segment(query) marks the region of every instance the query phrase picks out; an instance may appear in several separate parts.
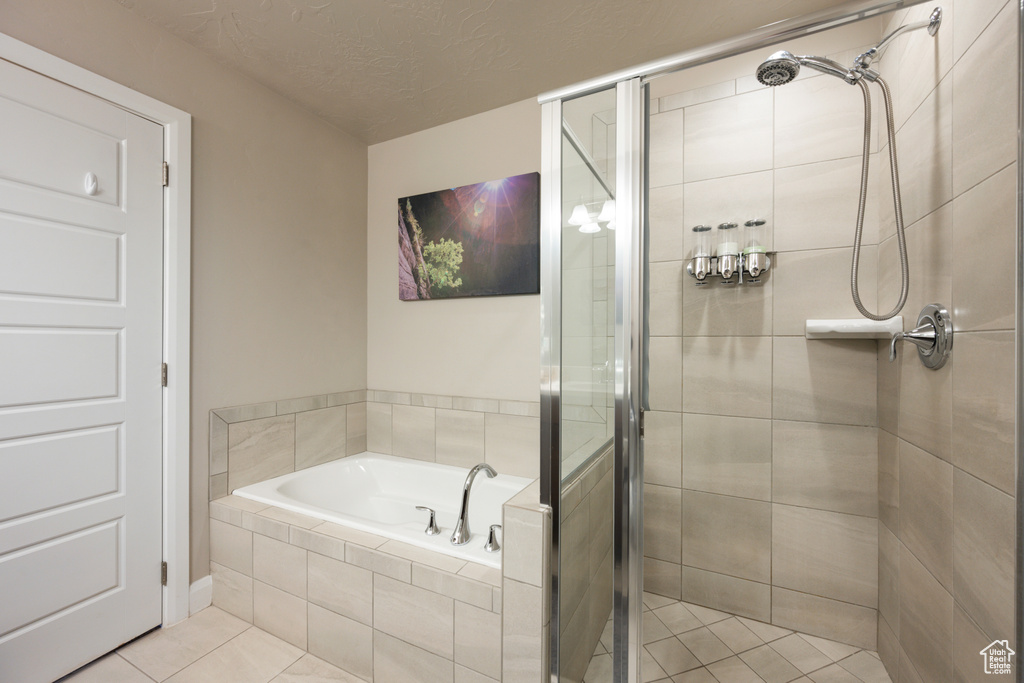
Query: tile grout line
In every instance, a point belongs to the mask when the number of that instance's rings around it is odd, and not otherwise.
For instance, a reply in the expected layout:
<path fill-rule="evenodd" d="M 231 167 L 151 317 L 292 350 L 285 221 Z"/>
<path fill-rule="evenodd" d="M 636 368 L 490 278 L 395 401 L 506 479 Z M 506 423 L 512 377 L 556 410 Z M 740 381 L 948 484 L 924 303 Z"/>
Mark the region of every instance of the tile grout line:
<path fill-rule="evenodd" d="M 233 636 L 188 664 L 182 667 L 169 676 L 164 679 L 166 681 L 192 666 L 221 649 L 223 647 L 254 627 L 255 625 L 242 621 L 248 625 L 234 636 Z M 231 613 L 225 611 L 226 615 Z M 222 609 L 218 607 L 217 609 Z"/>
<path fill-rule="evenodd" d="M 129 660 L 121 655 L 120 648 L 114 651 L 114 654 L 133 668 L 138 671 L 144 676 L 148 679 L 155 682 L 156 680 Z"/>

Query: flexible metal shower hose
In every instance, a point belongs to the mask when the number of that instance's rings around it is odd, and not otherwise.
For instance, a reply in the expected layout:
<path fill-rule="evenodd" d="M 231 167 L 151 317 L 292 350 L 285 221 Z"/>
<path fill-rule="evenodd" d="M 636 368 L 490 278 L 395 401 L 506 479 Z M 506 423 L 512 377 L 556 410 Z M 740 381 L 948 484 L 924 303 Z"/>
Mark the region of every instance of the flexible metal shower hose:
<path fill-rule="evenodd" d="M 875 314 L 868 311 L 861 301 L 859 293 L 859 261 L 866 202 L 870 152 L 871 106 L 869 87 L 863 77 L 856 82 L 861 88 L 864 97 L 865 111 L 864 142 L 859 204 L 852 262 L 851 287 L 853 300 L 860 313 L 868 319 L 879 321 L 887 320 L 898 314 L 906 303 L 909 287 L 909 270 L 898 174 L 894 119 L 890 92 L 888 85 L 878 76 L 876 80 L 881 88 L 886 112 L 889 155 L 897 237 L 901 269 L 901 293 L 897 304 L 889 313 L 882 315 Z"/>

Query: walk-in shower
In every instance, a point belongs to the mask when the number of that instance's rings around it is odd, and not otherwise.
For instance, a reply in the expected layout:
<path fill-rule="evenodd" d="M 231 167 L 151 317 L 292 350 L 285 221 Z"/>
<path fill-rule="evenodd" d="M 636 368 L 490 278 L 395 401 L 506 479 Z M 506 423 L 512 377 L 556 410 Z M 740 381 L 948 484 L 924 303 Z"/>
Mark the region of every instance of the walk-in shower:
<path fill-rule="evenodd" d="M 899 314 L 906 302 L 909 291 L 910 280 L 897 158 L 896 133 L 891 92 L 889 86 L 879 73 L 871 68 L 872 62 L 880 58 L 885 50 L 898 37 L 911 31 L 925 29 L 934 37 L 938 31 L 942 18 L 942 8 L 935 8 L 928 20 L 904 25 L 893 31 L 875 46 L 861 54 L 848 69 L 830 58 L 815 56 L 796 56 L 787 51 L 776 52 L 758 67 L 755 78 L 765 86 L 786 85 L 797 77 L 802 65 L 841 79 L 850 84 L 859 86 L 864 97 L 864 135 L 858 209 L 851 269 L 851 293 L 857 309 L 864 317 L 878 321 L 887 320 Z M 876 314 L 869 311 L 861 300 L 859 282 L 861 247 L 868 191 L 869 167 L 871 151 L 871 123 L 872 107 L 868 83 L 876 83 L 881 89 L 884 104 L 891 180 L 901 271 L 901 287 L 897 303 L 889 312 Z"/>
<path fill-rule="evenodd" d="M 995 641 L 1017 648 L 1015 543 L 1019 407 L 1017 384 L 1019 256 L 1018 168 L 1019 7 L 1009 0 L 998 7 L 964 2 L 943 18 L 931 3 L 858 1 L 543 96 L 541 501 L 551 507 L 547 680 L 598 683 L 691 681 L 856 680 L 943 683 L 984 678 L 983 650 Z M 920 310 L 957 335 L 955 360 L 947 357 L 906 312 Z M 889 355 L 904 338 L 936 350 L 923 366 L 915 354 Z M 868 173 L 887 156 L 889 172 Z M 614 197 L 614 221 L 603 213 Z"/>

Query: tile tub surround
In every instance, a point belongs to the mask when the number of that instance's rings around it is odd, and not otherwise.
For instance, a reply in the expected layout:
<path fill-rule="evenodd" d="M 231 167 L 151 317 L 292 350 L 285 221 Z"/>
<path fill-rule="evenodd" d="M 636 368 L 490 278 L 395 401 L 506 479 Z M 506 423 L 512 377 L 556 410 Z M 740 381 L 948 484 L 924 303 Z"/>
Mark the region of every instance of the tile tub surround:
<path fill-rule="evenodd" d="M 442 683 L 457 680 L 502 680 L 502 575 L 499 571 L 243 499 L 231 496 L 210 502 L 213 605 L 365 681 Z M 526 600 L 516 604 L 520 620 L 512 626 L 539 633 L 541 613 L 522 614 Z M 515 552 L 518 543 L 510 537 L 504 552 Z"/>
<path fill-rule="evenodd" d="M 172 627 L 156 629 L 130 642 L 62 679 L 60 683 L 150 683 L 192 681 L 223 683 L 230 681 L 249 683 L 256 681 L 275 683 L 315 682 L 358 683 L 361 679 L 299 649 L 262 630 L 215 607 L 208 607 Z"/>
<path fill-rule="evenodd" d="M 612 548 L 613 524 L 613 500 L 612 477 L 613 449 L 609 448 L 592 462 L 566 486 L 561 503 L 561 563 L 559 572 L 560 656 L 560 673 L 564 680 L 577 681 L 583 678 L 612 610 L 613 586 Z"/>
<path fill-rule="evenodd" d="M 879 462 L 878 651 L 893 681 L 941 683 L 984 679 L 979 651 L 994 640 L 1008 639 L 1016 650 L 1013 607 L 1015 510 L 1014 487 L 1014 331 L 1016 102 L 1020 85 L 1016 76 L 1017 8 L 1011 3 L 957 3 L 923 61 L 910 58 L 925 40 L 892 46 L 881 68 L 899 73 L 894 89 L 900 129 L 897 138 L 908 210 L 907 236 L 912 282 L 905 315 L 915 315 L 925 303 L 942 302 L 951 310 L 957 335 L 951 362 L 936 372 L 922 367 L 914 352 L 901 348 L 899 362 L 889 364 L 884 348 L 878 351 Z M 880 299 L 892 299 L 898 287 L 898 262 L 891 217 L 884 217 L 879 252 Z M 928 14 L 929 6 L 918 6 L 896 16 L 912 22 Z M 927 165 L 903 164 L 913 149 L 928 151 Z"/>
<path fill-rule="evenodd" d="M 504 505 L 503 537 L 502 616 L 502 683 L 535 683 L 546 680 L 549 668 L 550 580 L 551 509 L 539 503 L 540 488 L 538 480 Z"/>
<path fill-rule="evenodd" d="M 877 631 L 877 344 L 873 341 L 807 341 L 803 335 L 807 317 L 858 317 L 848 291 L 857 204 L 864 109 L 858 91 L 837 79 L 805 69 L 794 83 L 776 89 L 759 86 L 749 65 L 732 80 L 680 93 L 663 92 L 651 122 L 651 409 L 646 415 L 644 515 L 645 591 L 873 650 Z M 767 246 L 779 252 L 761 284 L 697 286 L 684 270 L 692 249 L 693 225 L 767 219 Z M 879 211 L 872 200 L 865 223 L 861 265 L 861 294 L 874 307 Z M 864 34 L 838 33 L 852 44 L 835 44 L 830 50 L 858 53 Z M 872 180 L 883 176 L 881 158 L 874 158 Z"/>
<path fill-rule="evenodd" d="M 210 465 L 209 498 L 213 500 L 225 496 L 236 488 L 366 450 L 366 390 L 351 391 L 218 409 L 210 411 Z"/>
<path fill-rule="evenodd" d="M 504 505 L 502 537 L 503 570 L 492 569 L 233 496 L 210 502 L 213 605 L 363 680 L 381 683 L 438 683 L 460 681 L 536 683 L 547 669 L 547 625 L 550 618 L 547 563 L 550 540 L 550 509 L 539 504 L 539 482 L 534 482 Z"/>
<path fill-rule="evenodd" d="M 484 461 L 500 473 L 536 479 L 539 475 L 540 403 L 508 400 L 368 390 L 366 413 L 366 449 L 376 453 L 412 458 L 467 468 Z"/>

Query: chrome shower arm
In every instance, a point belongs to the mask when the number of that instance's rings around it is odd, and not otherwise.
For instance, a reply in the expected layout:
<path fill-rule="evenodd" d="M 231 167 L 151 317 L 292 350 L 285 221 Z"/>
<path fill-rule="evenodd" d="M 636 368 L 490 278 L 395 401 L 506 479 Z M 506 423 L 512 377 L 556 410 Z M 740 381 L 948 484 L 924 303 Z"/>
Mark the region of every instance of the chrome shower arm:
<path fill-rule="evenodd" d="M 940 7 L 936 7 L 931 14 L 929 19 L 900 26 L 888 35 L 874 47 L 861 54 L 855 61 L 855 66 L 866 69 L 871 65 L 872 61 L 880 58 L 884 52 L 896 38 L 906 33 L 926 28 L 931 36 L 935 35 L 941 23 L 942 11 Z"/>

